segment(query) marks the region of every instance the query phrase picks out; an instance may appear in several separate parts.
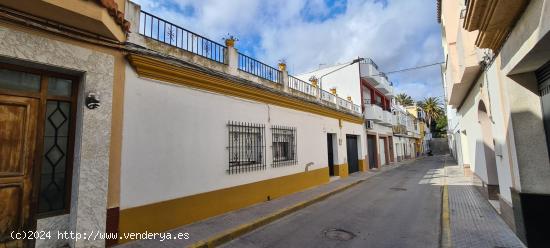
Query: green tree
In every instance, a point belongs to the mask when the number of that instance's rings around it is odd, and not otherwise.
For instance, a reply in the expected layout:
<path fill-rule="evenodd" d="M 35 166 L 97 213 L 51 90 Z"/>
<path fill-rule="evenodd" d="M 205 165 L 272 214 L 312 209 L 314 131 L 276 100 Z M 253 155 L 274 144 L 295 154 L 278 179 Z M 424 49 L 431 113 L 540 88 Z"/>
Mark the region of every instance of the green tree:
<path fill-rule="evenodd" d="M 439 137 L 446 132 L 447 128 L 447 118 L 445 115 L 441 115 L 440 117 L 436 119 L 436 123 L 435 127 L 436 131 L 438 134 L 437 136 Z"/>
<path fill-rule="evenodd" d="M 414 102 L 412 98 L 408 95 L 404 93 L 397 94 L 395 98 L 397 102 L 403 106 L 410 106 L 414 104 Z"/>
<path fill-rule="evenodd" d="M 427 97 L 418 103 L 418 104 L 424 111 L 426 115 L 426 119 L 428 123 L 428 125 L 432 130 L 432 121 L 436 120 L 440 117 L 445 115 L 444 114 L 443 108 L 440 101 L 438 97 Z"/>

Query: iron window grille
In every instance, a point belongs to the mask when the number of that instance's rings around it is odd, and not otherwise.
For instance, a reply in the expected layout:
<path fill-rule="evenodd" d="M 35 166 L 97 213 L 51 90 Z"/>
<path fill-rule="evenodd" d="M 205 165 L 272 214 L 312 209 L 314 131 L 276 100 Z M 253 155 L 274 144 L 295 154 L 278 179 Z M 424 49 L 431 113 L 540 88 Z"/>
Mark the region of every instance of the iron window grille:
<path fill-rule="evenodd" d="M 228 173 L 232 174 L 256 170 L 265 169 L 266 165 L 265 151 L 266 147 L 265 140 L 265 126 L 262 124 L 258 124 L 239 122 L 232 122 L 232 121 L 227 124 L 228 128 L 228 136 L 229 140 L 228 144 L 229 160 L 229 166 Z"/>
<path fill-rule="evenodd" d="M 273 161 L 272 166 L 275 167 L 290 165 L 297 165 L 297 142 L 296 127 L 272 126 L 271 130 L 272 132 L 272 141 Z"/>

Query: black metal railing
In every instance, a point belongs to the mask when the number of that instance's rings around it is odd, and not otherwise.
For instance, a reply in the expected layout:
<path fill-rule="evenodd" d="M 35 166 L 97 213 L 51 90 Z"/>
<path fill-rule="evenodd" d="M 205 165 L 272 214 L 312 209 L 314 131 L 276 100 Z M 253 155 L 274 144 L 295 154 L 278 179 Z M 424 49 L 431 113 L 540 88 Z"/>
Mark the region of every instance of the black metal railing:
<path fill-rule="evenodd" d="M 309 95 L 316 96 L 317 96 L 318 92 L 318 88 L 317 88 L 310 84 L 305 81 L 299 79 L 295 77 L 289 75 L 288 82 L 288 84 L 289 88 L 302 92 Z"/>
<path fill-rule="evenodd" d="M 259 124 L 240 122 L 234 122 L 232 121 L 227 124 L 228 128 L 228 137 L 229 167 L 227 171 L 231 174 L 252 171 L 266 168 L 266 160 L 265 127 L 263 124 Z"/>
<path fill-rule="evenodd" d="M 140 22 L 139 33 L 145 36 L 172 46 L 185 50 L 203 57 L 220 63 L 226 63 L 225 53 L 226 47 L 223 45 L 213 41 L 158 17 L 143 11 L 140 12 Z"/>
<path fill-rule="evenodd" d="M 281 77 L 281 71 L 257 60 L 241 53 L 238 53 L 238 69 L 240 70 L 257 76 L 277 83 L 282 82 Z"/>
<path fill-rule="evenodd" d="M 369 58 L 366 58 L 360 62 L 364 64 L 369 64 L 373 65 L 374 68 L 378 70 L 379 68 L 377 64 L 371 59 Z"/>
<path fill-rule="evenodd" d="M 272 133 L 272 143 L 273 161 L 272 166 L 275 167 L 290 165 L 296 165 L 298 161 L 297 156 L 297 137 L 296 128 L 294 127 L 277 126 L 273 125 L 271 129 Z"/>

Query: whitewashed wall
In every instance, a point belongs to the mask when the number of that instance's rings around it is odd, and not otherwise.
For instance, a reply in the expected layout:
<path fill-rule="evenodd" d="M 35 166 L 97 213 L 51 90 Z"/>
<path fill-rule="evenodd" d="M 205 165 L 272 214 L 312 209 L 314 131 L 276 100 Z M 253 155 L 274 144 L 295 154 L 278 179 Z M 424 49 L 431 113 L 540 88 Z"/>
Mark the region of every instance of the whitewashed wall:
<path fill-rule="evenodd" d="M 492 127 L 493 136 L 495 143 L 495 158 L 498 175 L 500 195 L 511 205 L 512 201 L 511 196 L 510 187 L 512 187 L 512 177 L 510 163 L 511 159 L 509 155 L 509 147 L 506 141 L 506 134 L 509 131 L 506 127 L 511 124 L 505 123 L 504 113 L 509 113 L 509 109 L 503 105 L 503 99 L 501 99 L 501 89 L 499 81 L 499 70 L 498 66 L 495 62 L 487 72 L 487 86 L 489 93 L 490 106 L 489 106 L 492 116 L 493 123 Z"/>
<path fill-rule="evenodd" d="M 468 153 L 467 159 L 464 159 L 465 163 L 468 161 L 470 165 L 470 169 L 478 175 L 482 180 L 487 181 L 487 172 L 485 164 L 485 154 L 482 145 L 483 143 L 481 130 L 481 126 L 478 120 L 478 105 L 480 98 L 479 84 L 485 79 L 481 78 L 472 89 L 472 90 L 465 100 L 459 112 L 460 116 L 460 130 L 465 131 L 465 139 L 461 139 L 461 142 L 467 142 L 463 146 L 464 150 L 462 151 Z"/>
<path fill-rule="evenodd" d="M 347 161 L 345 134 L 360 135 L 360 149 L 364 149 L 365 139 L 362 125 L 343 122 L 343 128 L 339 127 L 338 120 L 309 113 L 198 90 L 176 85 L 139 78 L 132 68 L 127 67 L 126 75 L 121 182 L 121 209 L 129 208 L 244 184 L 292 174 L 304 171 L 306 164 L 313 163 L 309 170 L 319 169 L 328 165 L 326 137 L 326 133 L 336 133 L 339 146 L 336 164 L 341 164 Z M 265 124 L 267 169 L 239 174 L 228 174 L 228 153 L 227 149 L 228 131 L 226 125 L 228 121 L 238 121 Z M 297 127 L 298 165 L 271 168 L 271 134 L 270 125 L 284 125 Z M 363 159 L 365 151 L 361 150 L 358 158 Z"/>
<path fill-rule="evenodd" d="M 345 99 L 350 95 L 354 104 L 361 105 L 361 92 L 360 83 L 359 64 L 357 63 L 352 65 L 351 65 L 323 77 L 321 84 L 322 88 L 328 92 L 331 87 L 336 87 L 338 96 Z M 323 75 L 334 70 L 344 66 L 346 64 L 337 65 L 328 67 L 318 70 L 311 72 L 295 76 L 309 83 L 309 77 L 314 76 L 319 79 Z"/>
<path fill-rule="evenodd" d="M 462 132 L 459 142 L 467 144 L 462 144 L 462 159 L 466 164 L 470 163 L 470 169 L 476 173 L 483 181 L 487 182 L 488 178 L 485 156 L 485 152 L 483 148 L 483 135 L 481 126 L 478 116 L 478 105 L 482 97 L 483 92 L 480 91 L 480 84 L 483 84 L 483 89 L 487 97 L 484 100 L 492 119 L 491 130 L 495 145 L 496 164 L 501 197 L 511 203 L 511 198 L 510 187 L 512 187 L 512 180 L 509 161 L 509 148 L 505 140 L 506 136 L 506 132 L 503 114 L 503 110 L 501 107 L 501 98 L 498 74 L 497 65 L 493 64 L 488 71 L 484 72 L 474 87 L 472 91 L 467 97 L 459 113 L 461 116 L 459 125 Z M 466 130 L 466 134 L 462 133 Z"/>

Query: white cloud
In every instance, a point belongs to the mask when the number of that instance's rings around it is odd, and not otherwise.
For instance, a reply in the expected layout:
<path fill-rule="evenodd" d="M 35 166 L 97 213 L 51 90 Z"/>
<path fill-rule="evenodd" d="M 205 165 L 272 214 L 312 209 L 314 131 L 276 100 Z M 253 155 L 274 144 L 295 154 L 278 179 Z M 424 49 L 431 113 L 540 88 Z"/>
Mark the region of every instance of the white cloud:
<path fill-rule="evenodd" d="M 390 0 L 386 1 L 360 0 L 337 1 L 331 7 L 343 10 L 335 15 L 326 0 L 280 0 L 276 1 L 260 0 L 204 0 L 200 1 L 186 0 L 133 0 L 142 5 L 143 9 L 219 42 L 229 33 L 237 36 L 240 40 L 236 46 L 254 51 L 254 57 L 274 66 L 280 58 L 285 58 L 292 73 L 298 73 L 317 68 L 319 64 L 332 64 L 349 61 L 357 56 L 373 58 L 383 71 L 390 71 L 443 61 L 439 29 L 436 19 L 435 0 Z M 396 90 L 405 92 L 418 100 L 426 96 L 442 96 L 442 88 L 439 66 L 391 75 L 390 79 L 396 83 Z M 346 4 L 345 8 L 341 8 L 341 4 Z"/>

